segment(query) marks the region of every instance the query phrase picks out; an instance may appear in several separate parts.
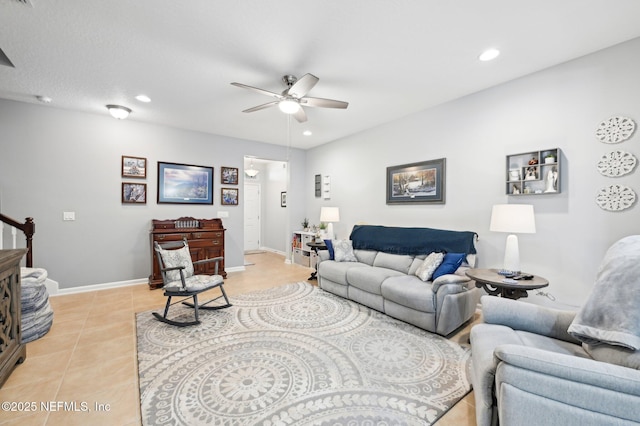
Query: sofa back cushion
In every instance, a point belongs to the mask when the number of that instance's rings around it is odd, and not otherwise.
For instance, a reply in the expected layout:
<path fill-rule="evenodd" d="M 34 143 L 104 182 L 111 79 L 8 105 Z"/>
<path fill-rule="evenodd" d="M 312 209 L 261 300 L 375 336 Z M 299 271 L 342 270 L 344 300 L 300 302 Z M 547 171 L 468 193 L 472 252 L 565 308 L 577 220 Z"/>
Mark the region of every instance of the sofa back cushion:
<path fill-rule="evenodd" d="M 378 252 L 376 256 L 374 261 L 373 266 L 395 270 L 404 274 L 408 274 L 410 268 L 414 260 L 414 256 L 406 255 L 401 255 L 391 254 L 383 252 Z"/>
<path fill-rule="evenodd" d="M 372 267 L 378 252 L 374 250 L 360 250 L 354 249 L 354 253 L 359 262 L 364 263 Z"/>

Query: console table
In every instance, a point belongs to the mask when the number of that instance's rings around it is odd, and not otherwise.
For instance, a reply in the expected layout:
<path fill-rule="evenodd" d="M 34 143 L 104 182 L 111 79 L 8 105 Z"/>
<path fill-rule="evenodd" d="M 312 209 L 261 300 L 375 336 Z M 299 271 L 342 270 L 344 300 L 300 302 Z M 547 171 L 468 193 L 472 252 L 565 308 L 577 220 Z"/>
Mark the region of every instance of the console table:
<path fill-rule="evenodd" d="M 549 286 L 549 282 L 545 279 L 534 275 L 532 279 L 528 280 L 521 279 L 514 283 L 504 283 L 505 276 L 499 274 L 497 269 L 471 269 L 466 272 L 467 276 L 476 281 L 476 287 L 484 289 L 489 295 L 499 295 L 506 298 L 515 299 L 524 298 L 528 297 L 528 291 Z"/>
<path fill-rule="evenodd" d="M 211 219 L 197 219 L 190 217 L 182 217 L 177 219 L 167 220 L 152 220 L 152 228 L 150 232 L 151 245 L 150 249 L 151 257 L 151 274 L 149 278 L 149 287 L 153 289 L 160 288 L 164 285 L 154 250 L 154 242 L 162 243 L 172 241 L 180 241 L 186 238 L 193 261 L 218 257 L 224 257 L 224 235 L 225 231 L 221 219 L 217 218 Z M 214 262 L 203 265 L 196 265 L 195 274 L 215 274 Z M 218 273 L 226 278 L 225 264 L 224 259 L 220 262 Z"/>
<path fill-rule="evenodd" d="M 26 345 L 22 344 L 21 325 L 21 287 L 20 264 L 21 259 L 27 253 L 28 249 L 14 249 L 10 250 L 0 250 L 0 388 L 10 375 L 17 364 L 22 363 L 26 358 Z"/>

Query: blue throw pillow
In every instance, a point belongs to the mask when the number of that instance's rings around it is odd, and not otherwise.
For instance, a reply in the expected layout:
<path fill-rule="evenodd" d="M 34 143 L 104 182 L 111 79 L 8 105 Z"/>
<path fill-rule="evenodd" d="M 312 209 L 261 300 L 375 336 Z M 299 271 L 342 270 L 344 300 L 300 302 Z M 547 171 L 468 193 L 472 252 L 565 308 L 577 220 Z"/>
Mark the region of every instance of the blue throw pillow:
<path fill-rule="evenodd" d="M 434 280 L 440 276 L 447 274 L 451 274 L 455 272 L 461 265 L 465 258 L 465 253 L 446 253 L 442 263 L 440 265 L 434 272 L 431 279 Z"/>
<path fill-rule="evenodd" d="M 333 240 L 326 239 L 324 240 L 323 240 L 329 252 L 330 258 L 330 260 L 334 260 L 335 257 L 334 252 L 332 241 Z"/>

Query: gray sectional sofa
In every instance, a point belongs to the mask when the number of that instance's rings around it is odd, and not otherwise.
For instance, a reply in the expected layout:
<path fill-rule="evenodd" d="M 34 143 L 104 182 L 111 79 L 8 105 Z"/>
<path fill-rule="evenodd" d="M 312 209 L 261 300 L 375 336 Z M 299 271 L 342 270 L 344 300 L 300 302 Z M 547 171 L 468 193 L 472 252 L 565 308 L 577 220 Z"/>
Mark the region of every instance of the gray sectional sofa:
<path fill-rule="evenodd" d="M 451 231 L 426 228 L 410 228 L 356 225 L 350 236 L 354 258 L 349 261 L 330 260 L 330 251 L 319 251 L 318 284 L 324 290 L 354 301 L 421 328 L 444 336 L 450 334 L 472 318 L 481 294 L 475 283 L 464 274 L 464 270 L 475 265 L 475 232 Z M 422 281 L 415 273 L 428 254 L 439 251 L 463 254 L 464 261 L 458 269 L 438 277 L 432 281 Z"/>

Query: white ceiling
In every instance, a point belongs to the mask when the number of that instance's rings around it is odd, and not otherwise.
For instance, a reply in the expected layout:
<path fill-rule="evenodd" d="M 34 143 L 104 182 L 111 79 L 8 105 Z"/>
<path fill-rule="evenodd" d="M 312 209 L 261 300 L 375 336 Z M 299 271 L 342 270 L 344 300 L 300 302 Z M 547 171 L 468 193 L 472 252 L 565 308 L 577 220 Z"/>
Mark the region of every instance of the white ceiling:
<path fill-rule="evenodd" d="M 346 110 L 307 108 L 308 122 L 301 125 L 292 119 L 291 146 L 306 148 L 325 143 L 433 106 L 640 36 L 640 0 L 339 0 L 0 0 L 0 47 L 16 68 L 0 65 L 0 98 L 36 103 L 36 95 L 52 97 L 51 107 L 106 114 L 105 104 L 121 104 L 134 110 L 128 119 L 277 144 L 287 145 L 287 118 L 276 107 L 247 114 L 240 111 L 273 99 L 229 84 L 238 82 L 276 92 L 283 91 L 282 75 L 312 73 L 321 79 L 308 96 L 345 100 L 351 104 Z M 477 57 L 487 47 L 499 47 L 502 56 L 489 63 L 478 62 Z M 143 92 L 153 100 L 146 105 L 133 98 Z M 312 130 L 313 136 L 302 136 L 302 130 Z"/>

